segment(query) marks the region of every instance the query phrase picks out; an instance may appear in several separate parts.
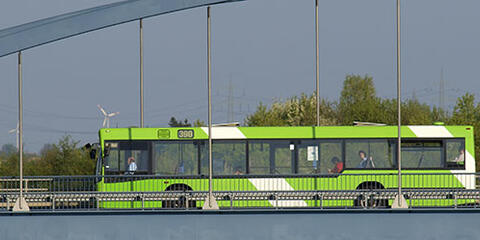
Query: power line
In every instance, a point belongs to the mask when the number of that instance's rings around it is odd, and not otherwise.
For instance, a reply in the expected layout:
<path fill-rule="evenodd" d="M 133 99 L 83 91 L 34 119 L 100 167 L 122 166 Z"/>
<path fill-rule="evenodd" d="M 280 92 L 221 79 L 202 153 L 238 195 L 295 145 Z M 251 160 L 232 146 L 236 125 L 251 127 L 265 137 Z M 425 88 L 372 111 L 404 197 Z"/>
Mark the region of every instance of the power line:
<path fill-rule="evenodd" d="M 35 111 L 25 109 L 24 111 L 29 115 L 33 117 L 46 118 L 59 118 L 68 119 L 89 120 L 98 120 L 102 118 L 95 117 L 75 116 L 69 115 L 65 115 L 54 113 Z M 8 106 L 10 105 L 0 104 L 0 108 L 4 108 L 0 110 L 2 111 L 14 114 L 18 114 L 16 110 L 9 110 L 12 109 L 16 109 L 16 107 Z"/>

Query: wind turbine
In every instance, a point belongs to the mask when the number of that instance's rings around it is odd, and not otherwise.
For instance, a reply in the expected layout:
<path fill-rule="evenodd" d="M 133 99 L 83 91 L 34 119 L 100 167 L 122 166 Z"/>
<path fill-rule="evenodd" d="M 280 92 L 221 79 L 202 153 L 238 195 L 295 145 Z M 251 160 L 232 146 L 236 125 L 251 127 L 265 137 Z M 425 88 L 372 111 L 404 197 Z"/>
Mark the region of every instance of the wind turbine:
<path fill-rule="evenodd" d="M 19 149 L 19 125 L 18 122 L 16 128 L 10 130 L 9 133 L 11 134 L 15 133 L 16 135 L 16 148 Z"/>
<path fill-rule="evenodd" d="M 103 128 L 108 127 L 106 128 L 110 128 L 110 118 L 115 116 L 119 114 L 121 112 L 108 113 L 99 105 L 97 105 L 97 106 L 100 110 L 104 116 L 103 127 Z"/>

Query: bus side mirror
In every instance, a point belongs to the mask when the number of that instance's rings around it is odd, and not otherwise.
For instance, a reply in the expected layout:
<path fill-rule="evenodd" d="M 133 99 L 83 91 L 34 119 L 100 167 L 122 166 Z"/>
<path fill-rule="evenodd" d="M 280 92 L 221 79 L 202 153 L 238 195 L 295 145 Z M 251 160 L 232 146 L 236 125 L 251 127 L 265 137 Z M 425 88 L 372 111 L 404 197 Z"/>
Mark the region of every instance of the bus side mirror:
<path fill-rule="evenodd" d="M 95 160 L 96 158 L 96 149 L 91 149 L 89 153 L 90 159 Z"/>
<path fill-rule="evenodd" d="M 95 146 L 89 143 L 88 143 L 84 145 L 82 149 L 86 151 L 88 151 L 90 159 L 93 159 L 93 161 L 96 157 L 96 151 Z"/>

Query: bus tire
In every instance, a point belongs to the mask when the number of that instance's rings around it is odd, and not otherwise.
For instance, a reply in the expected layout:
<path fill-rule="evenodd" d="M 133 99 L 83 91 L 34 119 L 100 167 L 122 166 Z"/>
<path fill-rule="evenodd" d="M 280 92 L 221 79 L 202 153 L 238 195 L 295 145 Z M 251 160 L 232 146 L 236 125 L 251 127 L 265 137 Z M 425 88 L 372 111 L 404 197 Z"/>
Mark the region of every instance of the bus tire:
<path fill-rule="evenodd" d="M 169 209 L 186 209 L 187 207 L 187 203 L 186 198 L 185 196 L 181 196 L 176 200 L 166 200 L 162 201 L 162 208 Z M 172 184 L 165 189 L 165 191 L 181 191 L 183 192 L 192 191 L 192 189 L 190 186 L 183 184 Z M 197 206 L 196 201 L 192 200 L 188 200 L 188 208 L 196 208 Z"/>
<path fill-rule="evenodd" d="M 374 199 L 373 196 L 367 195 L 359 195 L 354 201 L 354 207 L 371 208 L 385 208 L 389 207 L 388 204 L 388 199 Z M 385 188 L 381 183 L 373 181 L 369 181 L 371 182 L 364 182 L 358 185 L 356 189 L 359 190 L 370 190 L 381 189 L 385 189 Z"/>

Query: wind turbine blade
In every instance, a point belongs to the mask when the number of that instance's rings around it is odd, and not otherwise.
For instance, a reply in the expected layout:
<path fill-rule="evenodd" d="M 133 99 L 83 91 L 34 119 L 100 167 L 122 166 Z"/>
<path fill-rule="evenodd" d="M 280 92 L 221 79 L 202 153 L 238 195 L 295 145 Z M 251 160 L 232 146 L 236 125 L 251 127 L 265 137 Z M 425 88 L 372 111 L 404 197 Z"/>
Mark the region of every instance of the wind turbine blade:
<path fill-rule="evenodd" d="M 101 107 L 102 106 L 98 104 L 97 106 L 103 114 L 103 115 L 107 116 L 107 114 L 105 110 Z"/>
<path fill-rule="evenodd" d="M 12 129 L 7 132 L 11 134 L 17 132 L 17 129 Z"/>
<path fill-rule="evenodd" d="M 121 112 L 114 112 L 116 113 L 112 113 L 108 114 L 108 117 L 112 117 L 117 115 Z"/>
<path fill-rule="evenodd" d="M 105 117 L 103 123 L 103 128 L 105 128 L 106 127 L 107 117 Z"/>

